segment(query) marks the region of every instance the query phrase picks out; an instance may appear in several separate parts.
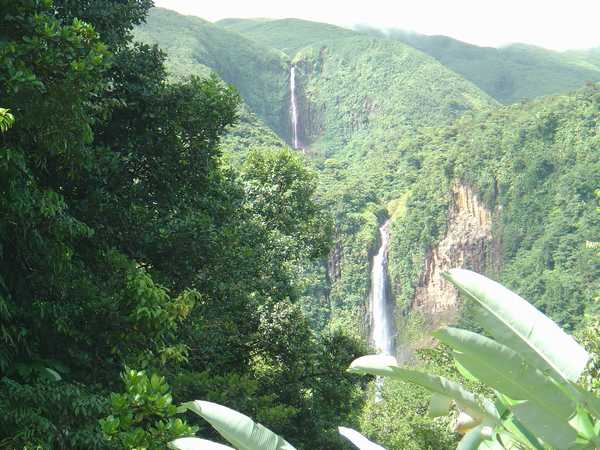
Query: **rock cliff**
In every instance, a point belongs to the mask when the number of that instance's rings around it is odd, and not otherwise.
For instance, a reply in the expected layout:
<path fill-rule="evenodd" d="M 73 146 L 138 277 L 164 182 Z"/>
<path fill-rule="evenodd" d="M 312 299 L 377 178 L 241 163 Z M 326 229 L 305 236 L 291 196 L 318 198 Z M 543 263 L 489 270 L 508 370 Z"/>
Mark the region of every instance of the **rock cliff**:
<path fill-rule="evenodd" d="M 434 247 L 428 251 L 416 289 L 412 305 L 412 309 L 423 314 L 433 327 L 451 321 L 457 309 L 458 299 L 458 291 L 442 277 L 442 273 L 450 268 L 461 267 L 485 273 L 496 271 L 499 264 L 497 245 L 492 236 L 492 212 L 487 209 L 469 186 L 463 185 L 455 185 L 453 189 L 453 199 L 449 214 L 447 231 L 443 239 Z"/>

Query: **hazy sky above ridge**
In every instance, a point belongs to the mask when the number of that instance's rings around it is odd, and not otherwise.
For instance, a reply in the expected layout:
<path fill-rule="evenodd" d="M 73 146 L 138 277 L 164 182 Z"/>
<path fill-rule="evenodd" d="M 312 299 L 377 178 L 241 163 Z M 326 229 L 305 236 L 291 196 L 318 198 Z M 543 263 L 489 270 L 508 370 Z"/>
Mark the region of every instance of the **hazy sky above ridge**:
<path fill-rule="evenodd" d="M 211 21 L 232 17 L 241 18 L 267 17 L 272 18 L 298 18 L 348 26 L 363 24 L 385 28 L 397 28 L 429 35 L 444 35 L 480 46 L 498 46 L 518 42 L 559 50 L 600 47 L 600 0 L 386 0 L 332 0 L 210 0 L 155 0 L 156 5 L 186 14 L 198 16 Z"/>

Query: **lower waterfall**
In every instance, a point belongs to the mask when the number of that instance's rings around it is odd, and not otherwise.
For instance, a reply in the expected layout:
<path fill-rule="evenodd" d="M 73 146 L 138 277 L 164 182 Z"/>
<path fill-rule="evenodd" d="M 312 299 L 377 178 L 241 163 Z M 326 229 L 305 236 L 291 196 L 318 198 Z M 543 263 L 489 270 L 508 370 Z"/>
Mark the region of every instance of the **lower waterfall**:
<path fill-rule="evenodd" d="M 395 356 L 395 342 L 393 312 L 389 299 L 389 290 L 387 269 L 388 257 L 389 231 L 390 220 L 388 219 L 379 229 L 380 238 L 381 244 L 378 253 L 374 256 L 372 265 L 371 280 L 370 305 L 369 306 L 371 322 L 371 337 L 372 343 L 377 353 L 393 356 Z M 376 383 L 375 402 L 382 401 L 381 392 L 383 381 L 382 377 L 377 377 Z"/>
<path fill-rule="evenodd" d="M 389 300 L 389 292 L 387 268 L 387 263 L 389 236 L 389 229 L 390 220 L 388 220 L 379 229 L 381 244 L 378 252 L 373 259 L 371 278 L 370 309 L 371 323 L 371 337 L 373 345 L 378 353 L 395 356 L 394 333 L 392 310 Z"/>

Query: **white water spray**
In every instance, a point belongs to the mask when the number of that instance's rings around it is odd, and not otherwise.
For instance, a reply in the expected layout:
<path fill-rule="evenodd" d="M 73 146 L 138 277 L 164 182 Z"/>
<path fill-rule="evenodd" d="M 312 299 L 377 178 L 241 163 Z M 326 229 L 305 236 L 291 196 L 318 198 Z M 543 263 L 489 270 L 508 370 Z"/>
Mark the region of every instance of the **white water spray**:
<path fill-rule="evenodd" d="M 389 229 L 390 219 L 379 228 L 381 243 L 380 249 L 373 259 L 371 279 L 371 285 L 370 306 L 372 338 L 373 344 L 377 352 L 389 355 L 394 356 L 394 338 L 393 323 L 391 315 L 391 310 L 388 299 L 388 292 L 387 261 L 389 237 Z"/>
<path fill-rule="evenodd" d="M 290 108 L 292 124 L 293 138 L 293 147 L 296 149 L 300 148 L 298 132 L 298 111 L 296 95 L 296 79 L 295 66 L 292 65 L 290 71 L 290 94 L 291 104 Z"/>

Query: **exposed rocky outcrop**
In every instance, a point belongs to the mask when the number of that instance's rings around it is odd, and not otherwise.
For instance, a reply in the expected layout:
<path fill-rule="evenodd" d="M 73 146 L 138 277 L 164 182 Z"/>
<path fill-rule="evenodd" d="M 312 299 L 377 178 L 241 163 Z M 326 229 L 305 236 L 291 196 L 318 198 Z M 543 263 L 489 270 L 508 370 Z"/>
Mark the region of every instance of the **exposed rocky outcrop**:
<path fill-rule="evenodd" d="M 453 200 L 449 214 L 447 231 L 443 239 L 433 248 L 428 251 L 417 287 L 411 309 L 422 313 L 435 326 L 452 320 L 457 309 L 458 294 L 456 289 L 442 277 L 442 273 L 451 268 L 460 267 L 486 273 L 496 271 L 499 264 L 497 246 L 492 235 L 492 212 L 488 210 L 469 186 L 463 185 L 456 185 L 453 189 Z"/>
<path fill-rule="evenodd" d="M 340 240 L 336 240 L 335 245 L 330 252 L 327 262 L 327 273 L 329 278 L 331 282 L 337 282 L 341 277 L 342 255 L 342 244 Z"/>

